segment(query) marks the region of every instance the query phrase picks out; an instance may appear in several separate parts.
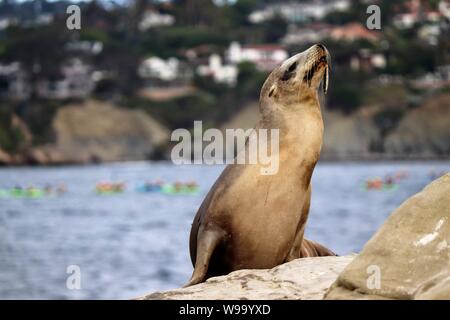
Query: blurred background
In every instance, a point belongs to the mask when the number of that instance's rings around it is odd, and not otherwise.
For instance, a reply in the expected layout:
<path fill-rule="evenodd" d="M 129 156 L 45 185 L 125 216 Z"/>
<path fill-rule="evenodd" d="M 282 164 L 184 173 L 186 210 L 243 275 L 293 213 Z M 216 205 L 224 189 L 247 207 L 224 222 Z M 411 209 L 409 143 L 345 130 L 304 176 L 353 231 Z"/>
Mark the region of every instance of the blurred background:
<path fill-rule="evenodd" d="M 261 85 L 271 70 L 288 57 L 318 42 L 325 44 L 331 53 L 333 67 L 328 94 L 323 99 L 325 134 L 322 155 L 313 177 L 314 190 L 307 236 L 325 244 L 341 255 L 359 251 L 391 212 L 403 201 L 450 169 L 450 0 L 398 0 L 394 1 L 332 0 L 290 1 L 248 0 L 84 1 L 2 0 L 0 8 L 0 298 L 63 298 L 67 299 L 128 298 L 151 291 L 178 287 L 186 282 L 192 269 L 188 249 L 188 235 L 193 216 L 209 188 L 224 166 L 174 166 L 170 161 L 170 133 L 177 128 L 193 129 L 194 120 L 203 120 L 203 129 L 252 128 L 258 119 L 258 98 Z M 369 30 L 366 26 L 367 6 L 377 4 L 381 10 L 381 30 Z M 68 265 L 78 265 L 81 270 L 81 290 L 69 290 L 66 285 Z M 69 30 L 66 23 L 70 15 L 65 11 L 73 3 L 81 8 L 81 29 Z"/>

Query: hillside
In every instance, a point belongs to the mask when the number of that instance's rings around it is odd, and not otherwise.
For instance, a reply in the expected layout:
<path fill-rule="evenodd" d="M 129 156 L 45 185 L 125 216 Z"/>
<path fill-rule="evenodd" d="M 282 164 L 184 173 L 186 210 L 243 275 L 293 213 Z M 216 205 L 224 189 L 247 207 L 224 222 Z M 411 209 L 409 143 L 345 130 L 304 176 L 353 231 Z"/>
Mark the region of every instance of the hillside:
<path fill-rule="evenodd" d="M 40 163 L 68 162 L 73 163 L 137 160 L 149 159 L 157 152 L 159 147 L 168 141 L 168 130 L 144 112 L 139 110 L 127 110 L 121 109 L 111 104 L 90 100 L 81 105 L 75 104 L 60 109 L 53 120 L 52 125 L 56 142 L 32 149 L 30 156 L 32 161 Z"/>

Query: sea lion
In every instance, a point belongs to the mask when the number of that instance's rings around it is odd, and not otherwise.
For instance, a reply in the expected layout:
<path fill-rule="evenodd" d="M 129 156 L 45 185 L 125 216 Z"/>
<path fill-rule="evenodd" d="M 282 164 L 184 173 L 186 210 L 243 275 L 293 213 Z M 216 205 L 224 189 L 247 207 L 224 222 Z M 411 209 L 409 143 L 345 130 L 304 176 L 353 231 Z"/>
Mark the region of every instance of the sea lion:
<path fill-rule="evenodd" d="M 335 255 L 332 251 L 314 242 L 304 239 L 304 231 L 309 211 L 311 191 L 311 177 L 315 166 L 319 158 L 323 136 L 323 123 L 318 95 L 318 87 L 322 80 L 324 93 L 328 86 L 328 77 L 330 66 L 330 56 L 326 48 L 320 44 L 316 44 L 305 51 L 293 56 L 285 61 L 269 75 L 260 92 L 260 107 L 261 119 L 255 129 L 279 129 L 279 169 L 275 175 L 261 175 L 259 164 L 231 164 L 226 167 L 205 198 L 194 219 L 190 235 L 190 252 L 194 269 L 191 279 L 185 286 L 197 284 L 212 276 L 222 275 L 238 269 L 260 269 L 271 268 L 290 260 L 303 257 Z"/>

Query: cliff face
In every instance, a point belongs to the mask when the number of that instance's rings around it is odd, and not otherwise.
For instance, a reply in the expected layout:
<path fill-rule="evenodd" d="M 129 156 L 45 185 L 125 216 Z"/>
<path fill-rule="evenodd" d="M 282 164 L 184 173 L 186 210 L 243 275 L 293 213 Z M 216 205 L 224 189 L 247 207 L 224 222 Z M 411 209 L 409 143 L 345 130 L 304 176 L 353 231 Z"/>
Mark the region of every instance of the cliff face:
<path fill-rule="evenodd" d="M 370 148 L 371 144 L 378 142 L 380 138 L 378 131 L 367 112 L 361 111 L 357 112 L 351 116 L 346 116 L 338 112 L 334 112 L 327 110 L 322 110 L 325 130 L 321 158 L 326 159 L 340 159 L 357 158 L 361 159 L 370 158 Z M 252 102 L 221 127 L 223 130 L 230 128 L 234 129 L 238 128 L 247 129 L 253 128 L 260 118 L 258 104 Z"/>
<path fill-rule="evenodd" d="M 329 299 L 450 299 L 450 173 L 429 184 L 422 192 L 411 197 L 395 210 L 376 234 L 369 241 L 359 255 L 342 257 L 322 257 L 298 259 L 269 270 L 240 270 L 221 277 L 210 278 L 204 283 L 186 288 L 154 293 L 137 298 L 142 300 L 149 299 L 320 299 L 324 298 Z"/>
<path fill-rule="evenodd" d="M 386 138 L 385 145 L 385 151 L 389 154 L 401 154 L 410 153 L 423 156 L 428 156 L 450 154 L 450 94 L 444 94 L 428 100 L 423 106 L 413 110 L 407 114 L 400 122 L 395 130 Z"/>
<path fill-rule="evenodd" d="M 376 113 L 383 110 L 382 106 L 363 107 L 350 115 L 345 115 L 339 112 L 322 109 L 325 130 L 321 158 L 334 160 L 359 159 L 369 159 L 382 157 L 393 158 L 422 158 L 445 157 L 450 156 L 450 118 L 449 114 L 450 106 L 450 94 L 443 94 L 430 98 L 422 105 L 410 111 L 406 110 L 404 116 L 390 133 L 385 138 L 373 120 Z M 246 129 L 253 128 L 259 119 L 258 103 L 252 103 L 247 106 L 221 127 L 223 131 L 226 128 L 241 128 Z M 375 146 L 379 149 L 383 147 L 384 153 L 373 152 Z"/>
<path fill-rule="evenodd" d="M 152 155 L 159 146 L 166 144 L 169 139 L 169 131 L 141 110 L 124 110 L 107 103 L 88 101 L 81 105 L 74 105 L 61 108 L 57 113 L 53 121 L 53 129 L 56 139 L 55 143 L 33 149 L 30 153 L 30 157 L 38 163 L 45 163 L 72 162 L 81 163 L 95 161 L 143 160 Z"/>

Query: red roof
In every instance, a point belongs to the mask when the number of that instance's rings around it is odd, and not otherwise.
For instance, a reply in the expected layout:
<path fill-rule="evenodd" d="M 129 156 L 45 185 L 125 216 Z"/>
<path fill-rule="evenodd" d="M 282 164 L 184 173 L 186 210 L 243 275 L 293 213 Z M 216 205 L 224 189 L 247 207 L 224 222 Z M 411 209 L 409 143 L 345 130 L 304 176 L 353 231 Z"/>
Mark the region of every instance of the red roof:
<path fill-rule="evenodd" d="M 269 51 L 284 50 L 284 47 L 277 44 L 257 44 L 253 45 L 247 45 L 243 46 L 243 49 L 253 49 L 263 51 Z"/>
<path fill-rule="evenodd" d="M 378 32 L 376 32 L 369 30 L 359 23 L 349 23 L 349 24 L 331 29 L 331 37 L 337 39 L 347 39 L 351 40 L 354 39 L 358 39 L 377 40 L 380 36 Z"/>

